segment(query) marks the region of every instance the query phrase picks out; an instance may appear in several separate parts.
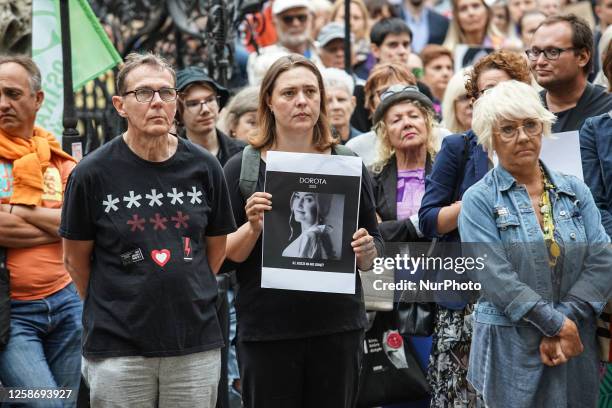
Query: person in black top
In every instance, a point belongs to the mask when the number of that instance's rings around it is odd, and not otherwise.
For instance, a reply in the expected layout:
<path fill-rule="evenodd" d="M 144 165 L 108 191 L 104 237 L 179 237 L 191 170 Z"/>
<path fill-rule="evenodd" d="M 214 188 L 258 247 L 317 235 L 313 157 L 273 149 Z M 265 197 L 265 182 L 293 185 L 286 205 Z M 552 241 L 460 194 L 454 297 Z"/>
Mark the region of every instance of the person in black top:
<path fill-rule="evenodd" d="M 271 289 L 261 289 L 262 233 L 264 211 L 270 210 L 275 200 L 270 194 L 263 192 L 267 152 L 271 150 L 333 155 L 336 142 L 331 136 L 325 104 L 325 92 L 320 72 L 315 65 L 300 55 L 292 54 L 280 58 L 271 66 L 262 82 L 259 101 L 259 134 L 251 143 L 261 154 L 256 191 L 249 197 L 243 197 L 240 189 L 241 155 L 237 155 L 228 161 L 224 169 L 230 192 L 231 204 L 239 229 L 228 236 L 227 258 L 237 263 L 238 291 L 236 301 L 238 324 L 237 346 L 245 407 L 283 408 L 302 407 L 334 408 L 353 407 L 356 402 L 365 328 L 367 323 L 360 279 L 356 273 L 355 295 Z M 371 180 L 366 170 L 362 165 L 362 180 L 357 231 L 351 238 L 358 268 L 364 271 L 371 269 L 375 257 L 383 253 L 382 239 L 378 231 Z"/>
<path fill-rule="evenodd" d="M 128 130 L 84 158 L 73 171 L 67 184 L 59 234 L 63 237 L 64 263 L 84 301 L 83 322 L 83 372 L 91 392 L 91 405 L 96 407 L 167 406 L 215 407 L 221 365 L 219 349 L 224 344 L 215 307 L 218 288 L 214 276 L 224 259 L 227 234 L 235 230 L 226 184 L 220 164 L 208 151 L 188 141 L 170 134 L 176 110 L 175 74 L 170 65 L 159 56 L 131 54 L 117 76 L 117 96 L 113 96 L 113 103 L 119 114 L 127 119 Z"/>
<path fill-rule="evenodd" d="M 178 112 L 177 117 L 183 128 L 180 135 L 187 138 L 192 142 L 201 146 L 217 157 L 222 166 L 235 154 L 244 148 L 245 143 L 239 140 L 231 138 L 216 127 L 220 112 L 229 99 L 229 92 L 209 77 L 201 67 L 189 67 L 177 72 L 177 88 L 179 92 L 179 102 L 177 106 Z"/>
<path fill-rule="evenodd" d="M 545 106 L 558 117 L 552 128 L 553 133 L 578 130 L 587 118 L 602 114 L 612 109 L 612 98 L 604 88 L 588 83 L 587 78 L 593 66 L 593 35 L 587 23 L 582 19 L 572 14 L 552 16 L 543 21 L 535 32 L 532 39 L 531 48 L 526 51 L 530 62 L 530 67 L 538 84 L 545 89 L 540 93 Z"/>

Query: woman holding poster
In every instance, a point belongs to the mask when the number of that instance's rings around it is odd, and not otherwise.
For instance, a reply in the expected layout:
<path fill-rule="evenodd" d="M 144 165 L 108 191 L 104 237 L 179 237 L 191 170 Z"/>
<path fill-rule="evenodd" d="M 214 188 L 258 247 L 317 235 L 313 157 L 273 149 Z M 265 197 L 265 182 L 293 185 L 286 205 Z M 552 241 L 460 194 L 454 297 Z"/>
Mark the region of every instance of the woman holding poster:
<path fill-rule="evenodd" d="M 249 139 L 250 146 L 262 157 L 254 178 L 250 166 L 244 166 L 243 153 L 234 157 L 224 166 L 233 210 L 239 229 L 227 239 L 227 258 L 237 264 L 238 291 L 236 301 L 238 321 L 238 350 L 245 407 L 353 407 L 356 401 L 366 319 L 361 284 L 358 273 L 355 285 L 355 294 L 338 294 L 261 288 L 263 213 L 272 209 L 273 197 L 263 191 L 267 152 L 280 151 L 298 153 L 335 154 L 334 147 L 336 143 L 331 134 L 325 104 L 325 91 L 319 70 L 303 56 L 294 54 L 282 57 L 271 66 L 263 80 L 259 97 L 258 118 L 259 130 L 257 136 Z M 352 237 L 351 246 L 355 254 L 357 267 L 362 270 L 370 270 L 376 257 L 382 255 L 382 240 L 378 230 L 371 181 L 363 167 L 357 230 Z M 240 181 L 250 176 L 257 181 L 253 193 L 247 194 Z M 294 218 L 305 219 L 305 206 L 297 204 L 292 208 Z M 277 202 L 278 206 L 286 206 L 286 202 Z M 271 239 L 288 239 L 282 236 Z"/>

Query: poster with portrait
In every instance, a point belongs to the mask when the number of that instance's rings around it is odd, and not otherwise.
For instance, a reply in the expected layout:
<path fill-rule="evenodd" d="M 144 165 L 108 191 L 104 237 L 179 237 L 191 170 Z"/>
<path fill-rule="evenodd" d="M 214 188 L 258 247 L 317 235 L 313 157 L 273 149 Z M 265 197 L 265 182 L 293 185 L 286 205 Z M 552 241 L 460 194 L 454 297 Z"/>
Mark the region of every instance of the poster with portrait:
<path fill-rule="evenodd" d="M 357 229 L 361 186 L 362 164 L 360 157 L 280 152 L 270 151 L 267 156 L 265 190 L 272 195 L 272 210 L 264 212 L 261 288 L 269 288 L 349 294 L 355 293 L 355 256 L 351 246 L 352 236 Z"/>

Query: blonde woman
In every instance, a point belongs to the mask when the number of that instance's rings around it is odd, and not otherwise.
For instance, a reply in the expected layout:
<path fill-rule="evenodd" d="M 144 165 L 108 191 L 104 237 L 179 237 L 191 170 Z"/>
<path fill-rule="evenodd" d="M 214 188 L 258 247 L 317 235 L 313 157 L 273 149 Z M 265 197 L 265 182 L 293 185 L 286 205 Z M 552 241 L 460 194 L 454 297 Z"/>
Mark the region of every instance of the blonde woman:
<path fill-rule="evenodd" d="M 462 133 L 471 128 L 471 122 L 472 112 L 471 99 L 467 93 L 465 85 L 471 68 L 466 68 L 455 73 L 448 83 L 442 102 L 442 126 L 454 133 Z"/>
<path fill-rule="evenodd" d="M 418 213 L 425 190 L 425 177 L 430 173 L 435 153 L 434 120 L 434 108 L 430 99 L 419 91 L 415 85 L 397 84 L 388 88 L 380 97 L 381 101 L 374 114 L 375 131 L 378 139 L 378 161 L 372 167 L 376 208 L 379 219 L 379 230 L 385 242 L 412 242 L 425 240 L 419 229 Z M 426 372 L 431 349 L 432 337 L 415 337 L 410 339 L 422 368 Z"/>
<path fill-rule="evenodd" d="M 503 40 L 503 36 L 493 23 L 491 10 L 484 0 L 452 0 L 452 4 L 453 16 L 443 45 L 450 50 L 454 52 L 457 45 L 463 44 L 473 47 L 499 48 L 502 44 Z"/>

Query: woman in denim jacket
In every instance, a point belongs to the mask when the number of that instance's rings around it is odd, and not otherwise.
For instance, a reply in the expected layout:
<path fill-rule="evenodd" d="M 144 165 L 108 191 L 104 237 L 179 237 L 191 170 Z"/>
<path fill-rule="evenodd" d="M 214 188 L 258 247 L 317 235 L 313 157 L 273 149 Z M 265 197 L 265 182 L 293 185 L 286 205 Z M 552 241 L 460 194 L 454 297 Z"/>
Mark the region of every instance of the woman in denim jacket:
<path fill-rule="evenodd" d="M 595 318 L 601 311 L 612 287 L 611 273 L 612 257 L 608 237 L 601 223 L 601 218 L 588 187 L 577 178 L 556 173 L 539 161 L 542 136 L 549 135 L 554 116 L 543 107 L 536 91 L 528 85 L 513 80 L 499 84 L 478 100 L 474 106 L 473 127 L 481 144 L 497 153 L 500 164 L 465 193 L 459 220 L 459 229 L 464 248 L 464 256 L 483 257 L 486 267 L 468 272 L 471 279 L 482 283 L 481 296 L 475 309 L 472 345 L 467 379 L 482 396 L 487 406 L 498 408 L 565 407 L 596 407 L 598 391 L 598 359 Z"/>

